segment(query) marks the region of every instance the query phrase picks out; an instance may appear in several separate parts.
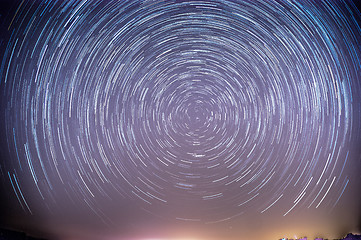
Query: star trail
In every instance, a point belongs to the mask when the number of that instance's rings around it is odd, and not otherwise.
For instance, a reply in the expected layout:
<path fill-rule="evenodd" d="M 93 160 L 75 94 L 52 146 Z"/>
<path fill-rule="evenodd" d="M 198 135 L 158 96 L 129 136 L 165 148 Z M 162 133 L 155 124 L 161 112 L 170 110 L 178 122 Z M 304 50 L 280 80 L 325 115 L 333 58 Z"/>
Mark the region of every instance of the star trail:
<path fill-rule="evenodd" d="M 82 228 L 94 230 L 94 226 L 122 234 L 127 225 L 140 231 L 151 222 L 172 223 L 180 232 L 184 223 L 206 229 L 243 229 L 243 221 L 255 222 L 265 218 L 273 222 L 296 221 L 297 216 L 320 216 L 333 219 L 326 227 L 335 238 L 338 214 L 342 209 L 347 213 L 360 214 L 360 140 L 361 14 L 352 1 L 230 1 L 226 0 L 204 1 L 47 1 L 38 1 L 17 1 L 3 5 L 1 12 L 0 120 L 2 133 L 0 171 L 3 218 L 1 225 L 20 228 L 31 225 L 41 232 L 50 233 L 56 223 L 70 229 L 71 221 L 83 221 Z M 353 223 L 343 221 L 342 230 L 360 231 L 360 216 L 345 216 Z M 51 227 L 38 227 L 46 221 Z"/>

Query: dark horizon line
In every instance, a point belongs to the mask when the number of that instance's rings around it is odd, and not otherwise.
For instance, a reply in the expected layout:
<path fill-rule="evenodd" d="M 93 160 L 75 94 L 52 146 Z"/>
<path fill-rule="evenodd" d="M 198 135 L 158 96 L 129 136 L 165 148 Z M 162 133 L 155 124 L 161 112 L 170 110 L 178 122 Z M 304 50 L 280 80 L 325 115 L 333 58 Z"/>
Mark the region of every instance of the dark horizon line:
<path fill-rule="evenodd" d="M 1 227 L 0 230 L 0 240 L 53 240 L 50 238 L 39 237 L 28 233 L 24 231 L 14 229 L 10 229 Z M 347 233 L 343 238 L 339 239 L 332 239 L 322 238 L 316 237 L 314 240 L 361 240 L 361 234 L 357 233 Z M 305 236 L 303 237 L 294 239 L 292 238 L 281 238 L 277 240 L 311 240 L 313 239 L 307 239 L 309 238 Z"/>

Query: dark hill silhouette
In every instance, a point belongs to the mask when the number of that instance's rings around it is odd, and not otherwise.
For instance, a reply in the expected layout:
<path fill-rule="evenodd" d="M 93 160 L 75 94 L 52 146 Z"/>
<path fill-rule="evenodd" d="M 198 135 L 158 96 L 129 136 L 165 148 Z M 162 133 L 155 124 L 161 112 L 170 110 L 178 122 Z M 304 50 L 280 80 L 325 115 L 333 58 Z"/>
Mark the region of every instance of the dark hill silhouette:
<path fill-rule="evenodd" d="M 351 233 L 347 234 L 347 236 L 342 240 L 361 240 L 361 235 L 355 235 Z"/>
<path fill-rule="evenodd" d="M 0 240 L 47 240 L 43 238 L 38 238 L 30 236 L 23 232 L 13 231 L 12 230 L 0 229 Z"/>

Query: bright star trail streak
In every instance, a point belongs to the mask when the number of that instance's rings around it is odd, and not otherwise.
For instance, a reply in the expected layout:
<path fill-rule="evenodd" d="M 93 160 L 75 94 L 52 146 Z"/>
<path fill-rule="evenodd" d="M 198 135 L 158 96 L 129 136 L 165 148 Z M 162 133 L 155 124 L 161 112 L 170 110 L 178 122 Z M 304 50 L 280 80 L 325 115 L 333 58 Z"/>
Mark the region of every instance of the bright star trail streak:
<path fill-rule="evenodd" d="M 361 14 L 353 1 L 230 1 L 226 0 L 204 1 L 51 1 L 34 1 L 15 1 L 0 3 L 1 45 L 0 85 L 1 159 L 0 163 L 2 226 L 67 237 L 88 232 L 99 232 L 120 238 L 154 235 L 178 236 L 216 232 L 225 238 L 243 239 L 251 231 L 261 239 L 275 239 L 282 234 L 322 234 L 333 239 L 348 231 L 360 231 L 361 145 L 361 100 Z"/>

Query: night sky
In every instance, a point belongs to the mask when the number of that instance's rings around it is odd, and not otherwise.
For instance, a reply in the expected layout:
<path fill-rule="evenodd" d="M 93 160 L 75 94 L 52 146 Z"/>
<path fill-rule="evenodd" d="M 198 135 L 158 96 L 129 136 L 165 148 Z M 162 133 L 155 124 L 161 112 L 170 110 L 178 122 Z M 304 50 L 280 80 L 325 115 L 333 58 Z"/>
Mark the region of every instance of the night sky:
<path fill-rule="evenodd" d="M 107 240 L 184 239 L 200 240 L 217 239 L 239 239 L 275 240 L 281 238 L 309 237 L 340 238 L 349 232 L 360 233 L 361 226 L 361 14 L 354 1 L 280 1 L 234 1 L 222 0 L 206 1 L 186 0 L 102 1 L 8 0 L 0 3 L 0 227 L 22 231 L 39 236 L 63 240 L 103 239 Z"/>

